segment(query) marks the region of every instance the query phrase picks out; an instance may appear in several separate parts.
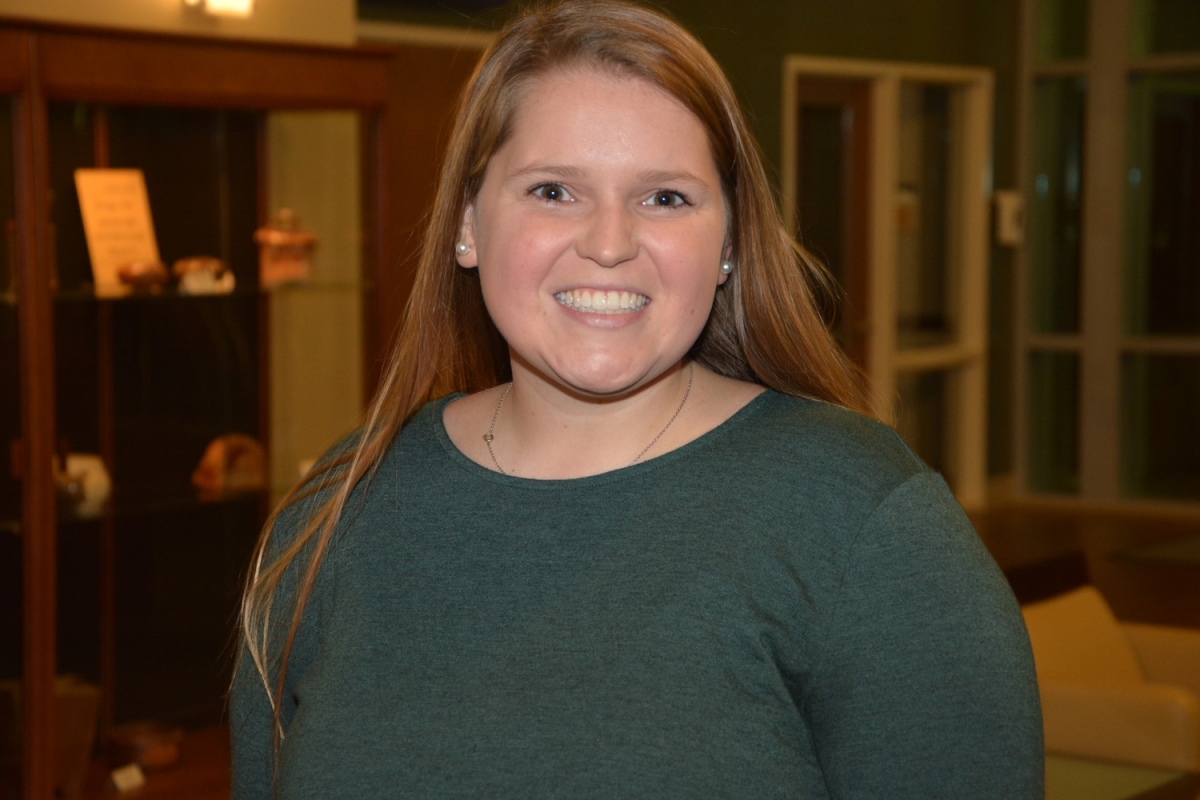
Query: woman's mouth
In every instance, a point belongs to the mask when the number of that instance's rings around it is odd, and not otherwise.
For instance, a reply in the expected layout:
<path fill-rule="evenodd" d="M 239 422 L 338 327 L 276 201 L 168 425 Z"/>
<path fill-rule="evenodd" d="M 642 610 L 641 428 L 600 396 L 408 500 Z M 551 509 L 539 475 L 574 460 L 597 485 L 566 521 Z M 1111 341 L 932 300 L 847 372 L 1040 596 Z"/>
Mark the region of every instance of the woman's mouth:
<path fill-rule="evenodd" d="M 555 298 L 561 304 L 578 312 L 601 314 L 626 314 L 638 312 L 649 302 L 649 298 L 641 294 L 625 291 L 610 291 L 583 289 L 575 289 L 556 293 Z"/>

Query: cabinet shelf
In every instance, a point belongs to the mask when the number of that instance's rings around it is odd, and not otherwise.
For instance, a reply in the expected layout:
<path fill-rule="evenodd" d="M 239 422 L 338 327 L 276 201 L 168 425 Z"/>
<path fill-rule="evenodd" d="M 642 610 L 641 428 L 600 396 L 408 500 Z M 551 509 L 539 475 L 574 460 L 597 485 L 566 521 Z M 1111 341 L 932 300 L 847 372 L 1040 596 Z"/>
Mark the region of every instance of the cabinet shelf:
<path fill-rule="evenodd" d="M 131 518 L 173 513 L 217 506 L 247 503 L 260 503 L 270 495 L 266 490 L 235 491 L 212 495 L 198 492 L 191 487 L 131 487 L 126 490 L 117 489 L 107 508 L 95 514 L 80 514 L 64 509 L 59 512 L 59 523 L 65 525 L 85 523 L 108 519 L 119 520 Z"/>
<path fill-rule="evenodd" d="M 261 289 L 257 287 L 235 288 L 232 292 L 205 294 L 190 294 L 179 292 L 176 287 L 164 287 L 157 291 L 140 291 L 116 297 L 97 297 L 90 287 L 71 291 L 60 291 L 55 294 L 55 302 L 65 304 L 84 304 L 104 301 L 122 303 L 173 301 L 193 301 L 220 298 L 318 293 L 360 293 L 365 285 L 347 282 L 315 282 L 294 284 L 271 290 Z M 15 305 L 16 297 L 10 294 L 0 294 L 0 304 Z"/>

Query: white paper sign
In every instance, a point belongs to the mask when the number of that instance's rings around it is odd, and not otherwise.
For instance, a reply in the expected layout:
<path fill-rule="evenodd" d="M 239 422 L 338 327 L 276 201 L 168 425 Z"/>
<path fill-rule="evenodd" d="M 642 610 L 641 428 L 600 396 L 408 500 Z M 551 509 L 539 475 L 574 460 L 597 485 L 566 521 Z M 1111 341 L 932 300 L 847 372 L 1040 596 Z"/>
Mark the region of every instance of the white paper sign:
<path fill-rule="evenodd" d="M 77 169 L 74 175 L 89 252 L 97 297 L 118 297 L 129 293 L 130 288 L 121 282 L 118 275 L 118 267 L 131 262 L 160 261 L 143 173 L 140 169 Z"/>

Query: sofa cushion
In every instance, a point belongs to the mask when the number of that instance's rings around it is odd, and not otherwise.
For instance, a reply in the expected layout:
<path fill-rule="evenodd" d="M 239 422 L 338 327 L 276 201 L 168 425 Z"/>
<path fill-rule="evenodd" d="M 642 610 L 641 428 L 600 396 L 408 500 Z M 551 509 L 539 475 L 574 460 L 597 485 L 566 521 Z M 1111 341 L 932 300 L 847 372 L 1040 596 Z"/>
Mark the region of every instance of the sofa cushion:
<path fill-rule="evenodd" d="M 1039 680 L 1060 680 L 1108 685 L 1137 685 L 1145 682 L 1134 653 L 1107 603 L 1093 586 L 1085 586 L 1054 598 L 1025 606 L 1022 610 L 1031 640 Z"/>

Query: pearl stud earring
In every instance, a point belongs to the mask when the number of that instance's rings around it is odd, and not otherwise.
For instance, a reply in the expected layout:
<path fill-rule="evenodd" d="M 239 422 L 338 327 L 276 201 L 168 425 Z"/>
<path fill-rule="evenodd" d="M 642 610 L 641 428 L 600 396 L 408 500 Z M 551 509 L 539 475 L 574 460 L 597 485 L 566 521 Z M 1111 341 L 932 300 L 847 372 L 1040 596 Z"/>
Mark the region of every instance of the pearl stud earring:
<path fill-rule="evenodd" d="M 730 261 L 723 261 L 720 266 L 720 270 L 722 274 L 729 275 L 733 271 L 734 267 L 733 263 Z"/>
<path fill-rule="evenodd" d="M 456 246 L 456 251 L 460 256 L 464 256 L 471 251 L 471 246 L 464 242 L 459 242 Z"/>

